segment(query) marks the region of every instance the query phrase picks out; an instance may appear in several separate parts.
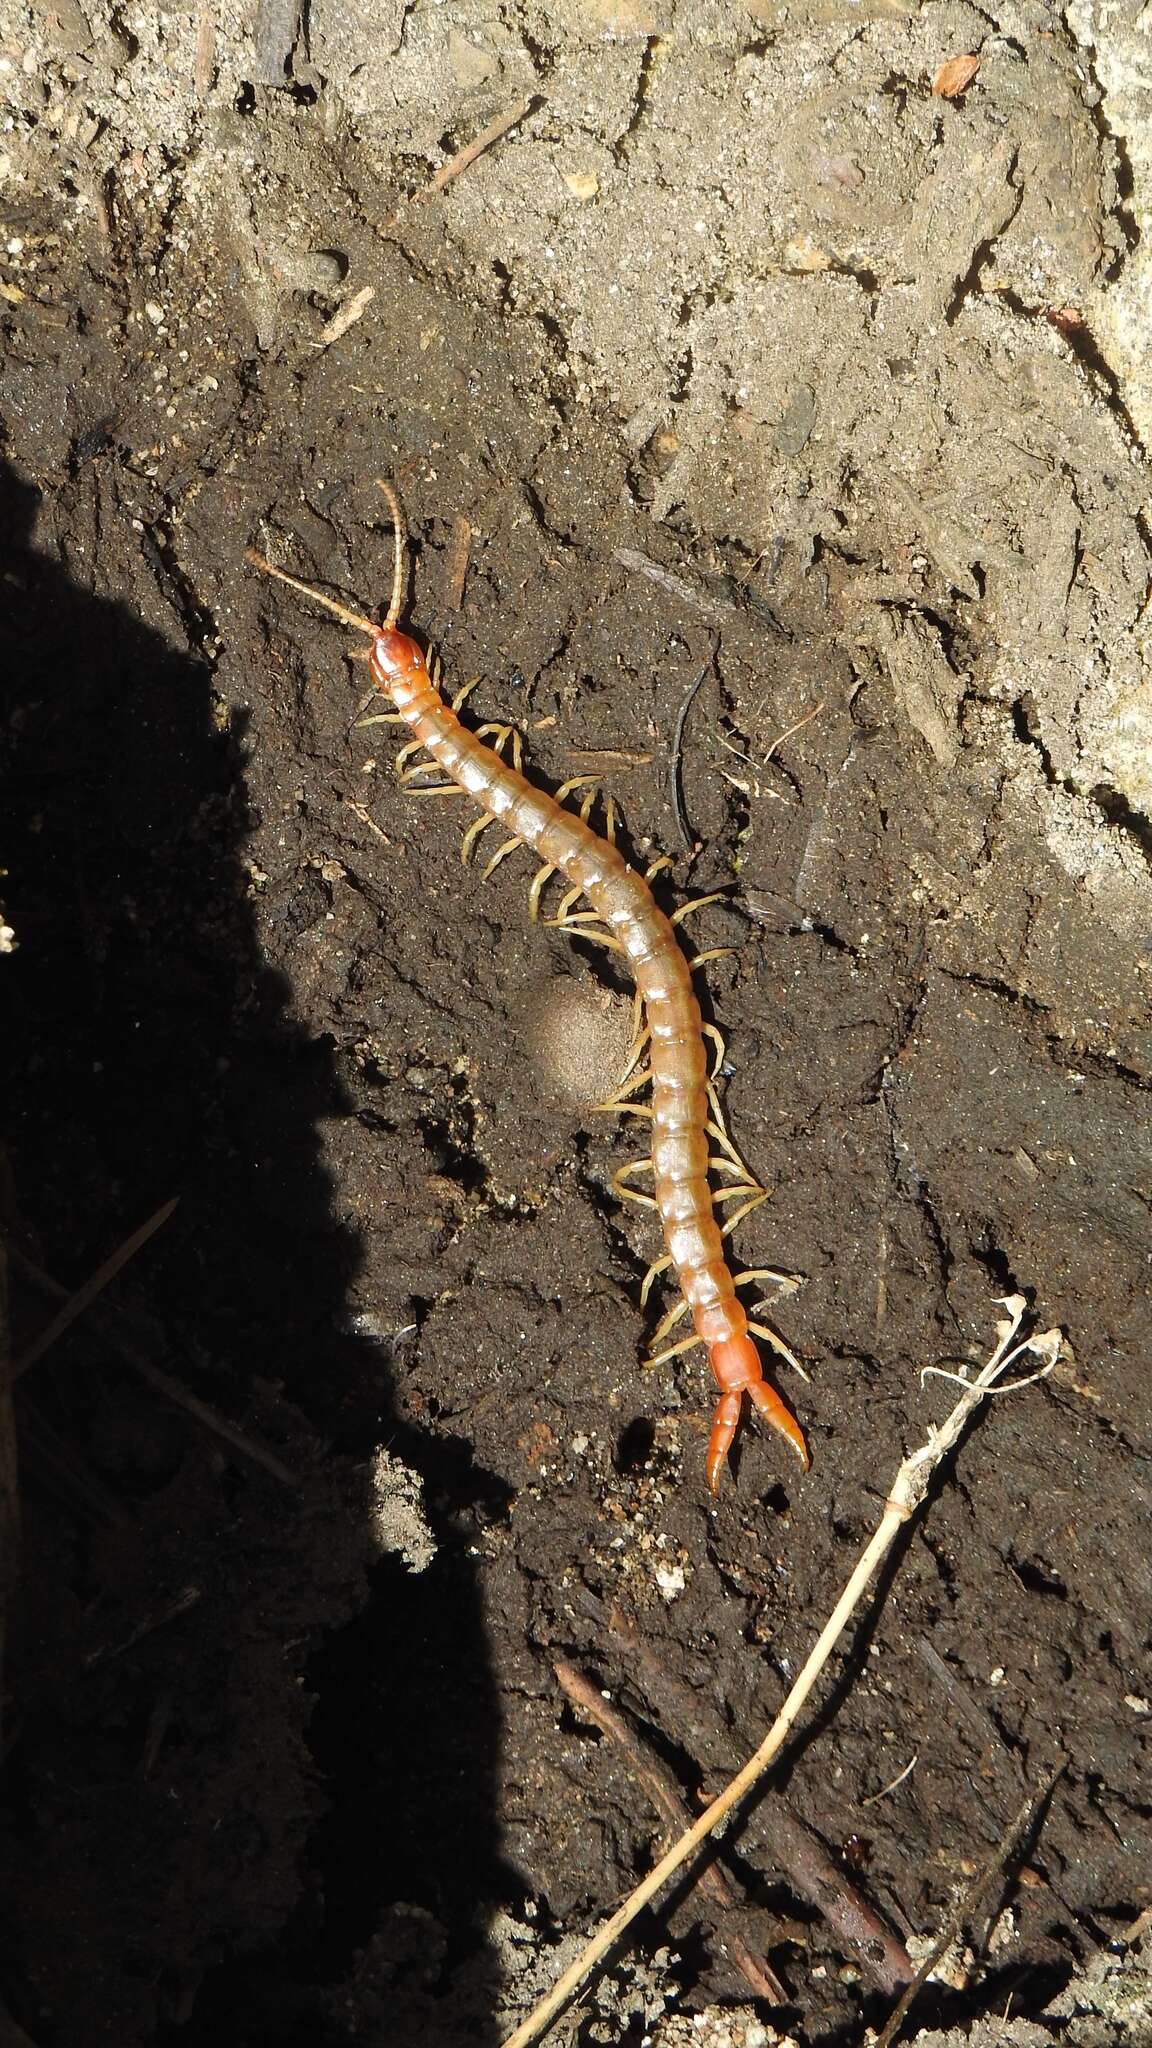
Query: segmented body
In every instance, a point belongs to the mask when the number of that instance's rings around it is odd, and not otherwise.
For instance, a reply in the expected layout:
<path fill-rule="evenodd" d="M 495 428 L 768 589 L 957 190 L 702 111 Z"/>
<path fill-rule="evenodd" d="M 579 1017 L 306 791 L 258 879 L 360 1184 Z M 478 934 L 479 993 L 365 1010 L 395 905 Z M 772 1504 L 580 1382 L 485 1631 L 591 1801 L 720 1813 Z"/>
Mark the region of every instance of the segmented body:
<path fill-rule="evenodd" d="M 708 1179 L 709 1137 L 708 1064 L 690 969 L 670 920 L 659 908 L 645 880 L 628 865 L 618 850 L 468 731 L 439 695 L 417 642 L 388 625 L 375 636 L 369 658 L 371 676 L 447 777 L 584 895 L 625 954 L 643 1003 L 651 1039 L 653 1191 L 672 1265 L 721 1390 L 708 1447 L 707 1473 L 714 1492 L 739 1422 L 744 1395 L 788 1441 L 807 1466 L 805 1439 L 785 1403 L 763 1379 L 759 1355 L 726 1260 Z"/>

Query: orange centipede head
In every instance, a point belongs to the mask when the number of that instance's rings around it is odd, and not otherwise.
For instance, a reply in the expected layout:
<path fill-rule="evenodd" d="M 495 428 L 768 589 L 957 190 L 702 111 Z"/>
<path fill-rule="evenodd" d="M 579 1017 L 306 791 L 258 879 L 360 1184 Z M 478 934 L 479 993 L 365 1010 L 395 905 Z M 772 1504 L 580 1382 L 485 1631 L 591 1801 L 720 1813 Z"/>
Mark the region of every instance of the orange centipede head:
<path fill-rule="evenodd" d="M 417 642 L 408 635 L 391 626 L 386 625 L 375 635 L 369 657 L 370 672 L 377 684 L 395 697 L 398 688 L 422 678 L 425 672 L 425 657 Z"/>

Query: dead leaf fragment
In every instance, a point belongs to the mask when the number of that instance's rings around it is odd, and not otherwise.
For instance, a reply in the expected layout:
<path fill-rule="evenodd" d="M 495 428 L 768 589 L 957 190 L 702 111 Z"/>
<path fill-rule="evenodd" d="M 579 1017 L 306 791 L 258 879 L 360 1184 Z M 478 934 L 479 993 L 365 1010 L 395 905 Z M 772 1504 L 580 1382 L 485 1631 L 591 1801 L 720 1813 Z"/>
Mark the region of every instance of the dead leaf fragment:
<path fill-rule="evenodd" d="M 564 182 L 575 198 L 582 201 L 593 199 L 600 193 L 600 182 L 595 173 L 564 173 Z"/>
<path fill-rule="evenodd" d="M 931 90 L 933 96 L 949 99 L 959 98 L 973 81 L 980 66 L 980 55 L 971 53 L 965 53 L 948 58 L 939 68 L 933 80 Z"/>

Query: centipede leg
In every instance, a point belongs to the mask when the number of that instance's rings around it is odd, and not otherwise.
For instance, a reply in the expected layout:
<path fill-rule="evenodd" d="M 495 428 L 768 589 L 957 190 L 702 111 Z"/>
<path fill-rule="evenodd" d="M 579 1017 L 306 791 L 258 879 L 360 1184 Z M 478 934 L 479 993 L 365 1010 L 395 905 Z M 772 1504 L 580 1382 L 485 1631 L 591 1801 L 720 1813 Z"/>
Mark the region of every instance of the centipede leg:
<path fill-rule="evenodd" d="M 605 929 L 593 929 L 594 913 L 588 913 L 586 922 L 583 913 L 570 917 L 541 920 L 551 928 L 569 932 L 576 936 L 602 946 L 609 950 L 621 951 L 625 950 L 617 939 Z"/>
<path fill-rule="evenodd" d="M 621 1082 L 626 1081 L 651 1039 L 651 1031 L 643 1021 L 643 998 L 637 991 L 633 998 L 632 1039 L 628 1054 L 621 1075 Z"/>
<path fill-rule="evenodd" d="M 670 1255 L 666 1254 L 652 1263 L 647 1270 L 641 1288 L 641 1307 L 646 1305 L 652 1287 L 661 1276 L 670 1269 L 672 1262 Z"/>
<path fill-rule="evenodd" d="M 705 1021 L 701 1026 L 702 1034 L 712 1042 L 715 1048 L 715 1058 L 711 1074 L 713 1082 L 719 1076 L 726 1056 L 727 1049 L 723 1036 L 716 1026 Z"/>
<path fill-rule="evenodd" d="M 634 1073 L 620 1084 L 614 1097 L 606 1101 L 592 1105 L 593 1111 L 599 1113 L 639 1113 L 639 1107 L 626 1099 L 652 1080 L 652 1072 L 650 1067 L 646 1067 Z"/>
<path fill-rule="evenodd" d="M 768 1198 L 768 1191 L 751 1181 L 746 1181 L 723 1188 L 715 1192 L 713 1198 L 715 1205 L 722 1205 L 730 1200 L 749 1197 L 746 1205 L 729 1218 L 723 1227 L 723 1234 L 729 1234 L 755 1208 Z"/>
<path fill-rule="evenodd" d="M 748 1284 L 759 1281 L 769 1281 L 788 1294 L 795 1294 L 803 1284 L 802 1280 L 795 1275 L 767 1268 L 763 1269 L 747 1269 L 733 1275 L 734 1284 Z"/>
<path fill-rule="evenodd" d="M 707 1083 L 707 1098 L 711 1115 L 710 1121 L 705 1126 L 707 1133 L 719 1143 L 730 1161 L 740 1168 L 750 1181 L 754 1181 L 754 1177 L 736 1148 L 726 1128 L 723 1111 L 713 1081 Z"/>
<path fill-rule="evenodd" d="M 594 777 L 583 777 L 574 779 L 563 786 L 556 796 L 559 801 L 577 787 L 585 786 L 585 793 L 579 806 L 579 814 L 581 821 L 586 823 L 596 799 L 598 788 Z M 581 885 L 575 885 L 566 892 L 554 917 L 545 921 L 551 925 L 561 928 L 567 927 L 575 905 L 584 893 Z M 599 913 L 591 912 L 580 914 L 595 919 Z"/>
<path fill-rule="evenodd" d="M 363 695 L 353 710 L 349 723 L 350 728 L 354 727 L 371 704 L 379 702 L 380 693 L 378 688 L 374 683 L 367 693 Z M 392 710 L 375 714 L 371 720 L 363 721 L 367 723 L 388 722 L 405 722 L 399 712 Z"/>
<path fill-rule="evenodd" d="M 727 900 L 727 892 L 722 891 L 711 893 L 691 900 L 679 908 L 671 915 L 670 922 L 675 926 L 679 926 L 684 919 L 698 910 L 717 902 Z"/>
<path fill-rule="evenodd" d="M 702 1344 L 704 1339 L 694 1335 L 664 1349 L 661 1353 L 647 1356 L 643 1362 L 645 1368 L 653 1368 L 660 1366 Z"/>
<path fill-rule="evenodd" d="M 434 759 L 423 761 L 408 758 L 422 749 L 423 741 L 416 740 L 411 742 L 398 753 L 395 764 L 399 780 L 407 794 L 414 795 L 455 793 L 461 795 L 469 794 L 451 780 L 429 783 L 421 782 L 416 778 L 434 771 L 440 773 L 438 766 Z"/>
<path fill-rule="evenodd" d="M 653 1197 L 629 1185 L 627 1176 L 638 1170 L 651 1170 L 653 1162 L 649 1159 L 643 1159 L 626 1164 L 614 1173 L 611 1185 L 618 1196 L 648 1208 L 657 1208 L 658 1204 Z"/>
<path fill-rule="evenodd" d="M 476 729 L 475 738 L 483 739 L 493 735 L 493 751 L 502 757 L 505 747 L 510 748 L 513 765 L 519 773 L 523 762 L 523 748 L 522 737 L 518 729 L 512 725 L 492 722 Z"/>
<path fill-rule="evenodd" d="M 485 810 L 464 832 L 461 845 L 461 861 L 464 866 L 468 864 L 481 835 L 494 820 L 494 814 Z"/>
<path fill-rule="evenodd" d="M 688 1312 L 687 1302 L 682 1297 L 662 1317 L 652 1335 L 653 1344 L 659 1345 L 665 1337 Z"/>
<path fill-rule="evenodd" d="M 555 864 L 545 864 L 538 871 L 529 889 L 529 916 L 532 921 L 538 921 L 540 917 L 540 905 L 543 888 L 557 871 Z"/>
<path fill-rule="evenodd" d="M 808 1383 L 810 1377 L 785 1341 L 770 1326 L 749 1322 L 749 1331 L 763 1340 L 780 1357 Z"/>
<path fill-rule="evenodd" d="M 520 837 L 516 836 L 504 842 L 490 859 L 482 871 L 481 879 L 486 880 L 490 877 L 500 863 L 512 852 L 525 843 Z"/>

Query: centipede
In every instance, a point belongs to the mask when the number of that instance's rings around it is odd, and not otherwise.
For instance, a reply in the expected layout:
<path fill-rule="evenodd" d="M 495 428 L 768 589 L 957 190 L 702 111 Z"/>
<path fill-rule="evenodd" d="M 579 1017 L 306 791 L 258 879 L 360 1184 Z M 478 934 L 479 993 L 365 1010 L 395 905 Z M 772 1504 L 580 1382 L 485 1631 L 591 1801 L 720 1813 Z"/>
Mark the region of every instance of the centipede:
<path fill-rule="evenodd" d="M 657 902 L 651 883 L 670 860 L 662 856 L 641 873 L 628 862 L 616 842 L 616 811 L 607 799 L 603 834 L 589 823 L 598 788 L 591 777 L 577 777 L 549 793 L 523 773 L 521 734 L 511 724 L 487 723 L 473 729 L 460 716 L 470 684 L 449 703 L 440 691 L 438 667 L 400 623 L 406 577 L 407 527 L 396 490 L 381 478 L 395 533 L 393 586 L 388 613 L 379 624 L 249 550 L 249 561 L 370 638 L 367 660 L 371 682 L 391 706 L 383 719 L 405 726 L 411 736 L 396 759 L 402 782 L 421 794 L 466 794 L 480 813 L 463 834 L 462 858 L 467 863 L 490 826 L 503 825 L 506 835 L 485 864 L 485 879 L 511 854 L 525 847 L 541 862 L 529 888 L 529 916 L 607 947 L 624 958 L 635 991 L 635 1033 L 622 1076 L 601 1110 L 642 1120 L 651 1129 L 650 1153 L 616 1172 L 616 1192 L 656 1212 L 665 1250 L 649 1267 L 640 1295 L 646 1305 L 652 1286 L 671 1270 L 680 1294 L 654 1332 L 648 1364 L 655 1366 L 702 1345 L 718 1389 L 704 1463 L 708 1486 L 715 1496 L 747 1406 L 785 1439 L 805 1470 L 810 1463 L 806 1437 L 790 1407 L 765 1376 L 757 1339 L 785 1363 L 803 1371 L 792 1350 L 769 1323 L 750 1320 L 736 1287 L 766 1280 L 787 1284 L 790 1277 L 765 1268 L 731 1271 L 725 1240 L 766 1194 L 728 1134 L 717 1090 L 718 1063 L 708 1052 L 724 1042 L 703 1016 L 691 977 L 716 951 L 687 956 L 679 933 L 687 913 L 719 898 L 700 897 L 669 915 Z M 554 913 L 543 917 L 544 891 L 556 876 L 568 885 Z M 650 1192 L 633 1186 L 636 1174 L 651 1175 Z M 716 1211 L 737 1205 L 721 1225 Z M 687 1317 L 692 1333 L 676 1335 Z"/>

